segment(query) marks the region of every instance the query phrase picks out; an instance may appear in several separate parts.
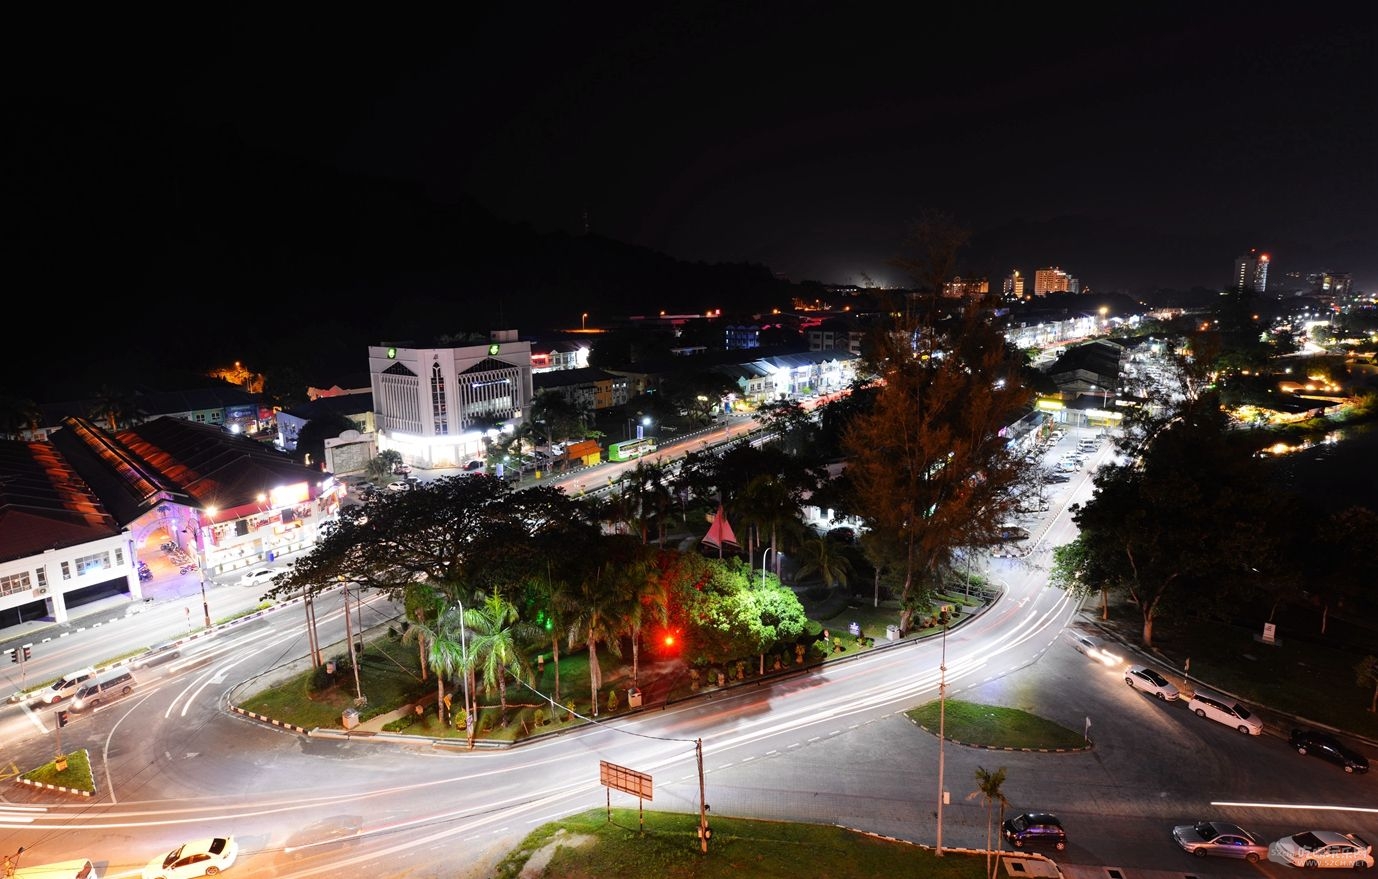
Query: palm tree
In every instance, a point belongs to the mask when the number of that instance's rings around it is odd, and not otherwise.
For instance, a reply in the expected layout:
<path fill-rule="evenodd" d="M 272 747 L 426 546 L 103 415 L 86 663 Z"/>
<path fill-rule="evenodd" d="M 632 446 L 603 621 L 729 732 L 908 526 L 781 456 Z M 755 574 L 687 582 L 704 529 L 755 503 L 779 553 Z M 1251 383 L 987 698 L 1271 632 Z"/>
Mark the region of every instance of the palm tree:
<path fill-rule="evenodd" d="M 469 671 L 472 675 L 476 669 L 482 667 L 485 688 L 497 687 L 499 693 L 503 725 L 507 718 L 506 675 L 510 669 L 521 679 L 530 681 L 533 672 L 523 646 L 536 640 L 538 633 L 535 627 L 521 620 L 516 606 L 500 595 L 494 594 L 486 597 L 475 607 L 464 609 L 462 622 L 472 634 L 468 652 Z"/>
<path fill-rule="evenodd" d="M 779 572 L 778 543 L 781 537 L 796 536 L 801 530 L 800 517 L 801 511 L 799 502 L 788 484 L 774 473 L 763 473 L 754 477 L 747 485 L 739 504 L 744 510 L 746 521 L 754 525 L 761 534 L 760 542 L 764 545 L 766 532 L 770 535 L 770 549 L 775 552 L 777 577 Z"/>
<path fill-rule="evenodd" d="M 1003 823 L 1003 815 L 1008 803 L 1001 789 L 1006 777 L 1006 768 L 1002 767 L 992 772 L 978 766 L 975 773 L 979 788 L 966 796 L 968 800 L 980 797 L 988 811 L 987 820 L 987 875 L 994 879 L 994 869 L 992 859 L 991 843 L 993 808 L 997 802 L 1000 808 L 1000 822 Z M 997 846 L 1000 839 L 997 835 Z"/>
<path fill-rule="evenodd" d="M 614 582 L 603 563 L 581 579 L 571 592 L 575 610 L 568 628 L 569 645 L 573 647 L 581 637 L 585 640 L 588 651 L 592 706 L 592 716 L 598 717 L 598 694 L 602 684 L 601 670 L 598 662 L 597 645 L 600 640 L 607 642 L 608 649 L 616 656 L 621 656 L 617 635 L 624 625 L 618 614 L 623 607 Z"/>
<path fill-rule="evenodd" d="M 0 435 L 7 439 L 19 439 L 23 437 L 31 440 L 35 438 L 44 416 L 38 406 L 30 399 L 8 396 L 0 396 Z"/>
<path fill-rule="evenodd" d="M 632 686 L 637 686 L 639 663 L 639 650 L 643 625 L 650 623 L 665 624 L 668 620 L 668 607 L 669 597 L 666 588 L 650 558 L 643 552 L 637 552 L 635 559 L 617 559 L 617 575 L 621 602 L 620 613 L 632 645 Z"/>
<path fill-rule="evenodd" d="M 797 580 L 813 573 L 819 573 L 823 578 L 826 586 L 830 588 L 837 584 L 846 585 L 852 570 L 850 561 L 842 552 L 840 543 L 833 538 L 824 536 L 805 540 L 800 548 L 802 562 L 795 574 Z"/>
<path fill-rule="evenodd" d="M 416 639 L 421 646 L 425 660 L 422 669 L 430 668 L 436 674 L 437 694 L 437 711 L 442 722 L 448 722 L 445 707 L 445 684 L 447 679 L 468 671 L 463 661 L 463 617 L 457 608 L 447 608 L 432 616 L 421 614 L 414 618 L 404 634 L 404 639 Z"/>

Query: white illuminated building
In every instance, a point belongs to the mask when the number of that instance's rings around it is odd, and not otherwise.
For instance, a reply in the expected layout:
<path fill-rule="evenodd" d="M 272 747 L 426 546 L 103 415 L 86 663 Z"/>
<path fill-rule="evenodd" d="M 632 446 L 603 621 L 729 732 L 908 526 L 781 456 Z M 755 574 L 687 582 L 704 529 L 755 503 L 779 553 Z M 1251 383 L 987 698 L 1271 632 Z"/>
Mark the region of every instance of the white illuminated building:
<path fill-rule="evenodd" d="M 512 430 L 528 417 L 533 396 L 531 342 L 518 340 L 516 330 L 493 331 L 489 343 L 456 347 L 408 347 L 388 345 L 369 346 L 369 368 L 381 450 L 396 450 L 408 464 L 425 469 L 454 468 L 484 454 L 483 437 L 488 430 Z"/>

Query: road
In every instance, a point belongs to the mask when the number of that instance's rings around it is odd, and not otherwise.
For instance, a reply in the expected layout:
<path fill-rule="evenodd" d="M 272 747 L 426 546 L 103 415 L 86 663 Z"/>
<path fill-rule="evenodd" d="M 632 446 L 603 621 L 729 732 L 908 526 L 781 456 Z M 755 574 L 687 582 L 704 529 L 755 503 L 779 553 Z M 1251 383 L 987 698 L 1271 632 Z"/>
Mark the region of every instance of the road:
<path fill-rule="evenodd" d="M 25 864 L 88 855 L 108 878 L 134 875 L 153 855 L 192 837 L 233 832 L 244 848 L 235 877 L 314 876 L 346 870 L 393 877 L 482 875 L 482 865 L 544 821 L 605 804 L 597 766 L 604 759 L 654 776 L 650 809 L 696 812 L 700 785 L 694 743 L 701 739 L 709 814 L 836 823 L 929 845 L 936 842 L 939 753 L 950 802 L 942 808 L 945 846 L 984 847 L 988 814 L 971 795 L 977 767 L 1007 768 L 1004 791 L 1012 810 L 1048 809 L 1062 816 L 1071 844 L 1055 858 L 1070 869 L 1118 865 L 1128 879 L 1159 871 L 1205 875 L 1289 875 L 1288 867 L 1196 860 L 1177 849 L 1167 835 L 1171 825 L 1210 816 L 1235 821 L 1269 839 L 1300 830 L 1337 827 L 1378 839 L 1378 777 L 1349 775 L 1294 753 L 1275 735 L 1249 738 L 1127 689 L 1120 672 L 1091 662 L 1067 645 L 1067 631 L 1081 620 L 1074 600 L 1045 586 L 1049 547 L 1069 537 L 1066 505 L 1090 490 L 1083 473 L 1059 488 L 1044 528 L 1034 530 L 1029 556 L 992 562 L 1005 593 L 988 610 L 942 639 L 902 643 L 768 686 L 743 688 L 585 728 L 507 751 L 466 751 L 330 735 L 308 737 L 232 715 L 225 706 L 238 683 L 306 655 L 302 614 L 288 607 L 184 645 L 178 658 L 146 670 L 137 693 L 64 728 L 64 748 L 86 747 L 97 769 L 99 793 L 89 800 L 68 800 L 15 788 L 0 802 L 0 850 L 28 846 Z M 1094 747 L 1073 753 L 1000 752 L 943 743 L 905 718 L 903 710 L 936 698 L 944 663 L 949 698 L 1021 708 L 1087 733 Z M 48 758 L 54 746 L 47 736 L 7 737 L 6 757 L 28 766 Z M 76 661 L 103 632 L 92 629 L 73 636 L 62 661 Z M 324 639 L 343 637 L 339 607 L 321 612 Z M 170 638 L 181 634 L 174 614 L 147 618 Z M 23 728 L 22 709 L 9 705 L 0 717 Z M 390 610 L 376 601 L 365 606 L 381 618 Z M 633 798 L 614 794 L 615 805 L 635 806 Z"/>

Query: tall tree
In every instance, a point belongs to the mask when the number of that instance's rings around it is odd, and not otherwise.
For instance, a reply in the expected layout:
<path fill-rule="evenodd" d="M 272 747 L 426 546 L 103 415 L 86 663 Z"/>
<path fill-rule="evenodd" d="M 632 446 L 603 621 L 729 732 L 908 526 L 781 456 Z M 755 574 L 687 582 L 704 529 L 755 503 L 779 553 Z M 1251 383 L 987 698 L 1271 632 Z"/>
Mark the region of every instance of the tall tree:
<path fill-rule="evenodd" d="M 914 232 L 920 258 L 909 263 L 920 285 L 919 293 L 896 305 L 892 322 L 871 334 L 866 369 L 884 382 L 876 393 L 874 408 L 856 417 L 844 432 L 843 446 L 848 454 L 848 478 L 855 491 L 855 505 L 868 525 L 904 551 L 900 629 L 908 632 L 915 610 L 926 604 L 958 548 L 991 543 L 1015 505 L 1015 497 L 1034 472 L 1023 453 L 1011 448 L 1003 432 L 1028 411 L 1030 392 L 1020 382 L 1020 359 L 982 310 L 971 304 L 955 317 L 944 318 L 938 310 L 943 283 L 952 276 L 956 252 L 966 235 L 942 215 L 927 215 Z"/>
<path fill-rule="evenodd" d="M 618 635 L 623 627 L 623 620 L 619 615 L 625 607 L 624 598 L 619 592 L 615 573 L 600 551 L 594 550 L 597 554 L 594 564 L 587 565 L 572 591 L 575 610 L 571 617 L 568 630 L 568 643 L 571 648 L 583 640 L 588 653 L 592 709 L 592 717 L 598 714 L 598 695 L 602 685 L 602 676 L 598 658 L 598 643 L 605 642 L 608 650 L 616 656 L 621 656 Z M 615 535 L 609 535 L 601 539 L 604 543 L 617 540 Z"/>

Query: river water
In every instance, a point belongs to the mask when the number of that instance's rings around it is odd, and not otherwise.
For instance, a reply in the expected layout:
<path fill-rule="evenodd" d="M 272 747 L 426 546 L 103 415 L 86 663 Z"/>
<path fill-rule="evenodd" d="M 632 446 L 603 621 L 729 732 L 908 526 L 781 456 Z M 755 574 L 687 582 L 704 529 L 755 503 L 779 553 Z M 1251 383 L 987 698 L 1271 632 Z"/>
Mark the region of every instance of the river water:
<path fill-rule="evenodd" d="M 1360 504 L 1378 512 L 1378 423 L 1371 422 L 1334 431 L 1293 451 L 1267 459 L 1283 487 L 1328 511 Z"/>

